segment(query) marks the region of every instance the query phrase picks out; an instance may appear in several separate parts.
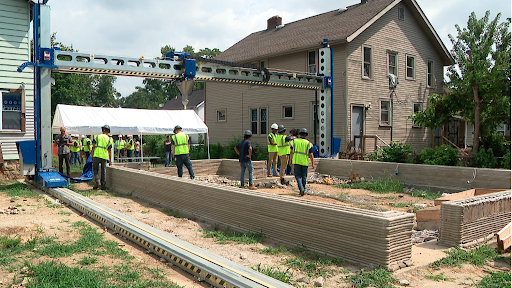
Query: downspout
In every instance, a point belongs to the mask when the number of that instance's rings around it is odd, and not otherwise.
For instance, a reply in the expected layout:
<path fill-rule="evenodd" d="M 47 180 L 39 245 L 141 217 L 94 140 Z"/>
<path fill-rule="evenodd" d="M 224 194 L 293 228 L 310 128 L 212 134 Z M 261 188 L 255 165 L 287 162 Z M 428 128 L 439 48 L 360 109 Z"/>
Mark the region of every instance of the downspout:
<path fill-rule="evenodd" d="M 330 107 L 331 121 L 331 152 L 330 150 L 331 156 L 333 155 L 334 141 L 334 119 L 333 106 L 334 100 L 333 93 L 334 87 L 332 87 L 331 90 L 331 103 Z M 329 75 L 331 78 L 332 80 L 333 76 L 333 54 L 333 50 L 331 47 L 330 50 L 331 58 L 330 56 L 331 64 L 330 62 L 331 67 L 330 72 L 331 70 L 331 75 Z"/>

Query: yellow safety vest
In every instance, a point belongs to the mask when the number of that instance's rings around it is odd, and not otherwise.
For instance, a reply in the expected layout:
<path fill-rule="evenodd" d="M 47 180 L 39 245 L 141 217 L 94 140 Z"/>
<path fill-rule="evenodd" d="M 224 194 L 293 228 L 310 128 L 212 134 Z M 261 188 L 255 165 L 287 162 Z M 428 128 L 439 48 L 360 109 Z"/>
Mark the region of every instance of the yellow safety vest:
<path fill-rule="evenodd" d="M 135 140 L 131 139 L 127 141 L 127 150 L 134 150 L 134 141 Z"/>
<path fill-rule="evenodd" d="M 309 150 L 314 146 L 307 139 L 299 138 L 292 140 L 291 148 L 293 152 L 292 160 L 292 164 L 296 164 L 304 166 L 309 166 Z"/>
<path fill-rule="evenodd" d="M 79 152 L 80 150 L 79 144 L 78 140 L 72 140 L 73 146 L 71 146 L 69 147 L 71 152 Z"/>
<path fill-rule="evenodd" d="M 273 133 L 271 133 L 267 135 L 268 148 L 268 152 L 278 152 L 278 148 L 277 145 L 270 145 L 270 142 L 269 137 L 272 138 L 273 142 L 277 144 L 277 135 Z"/>
<path fill-rule="evenodd" d="M 85 152 L 89 152 L 90 151 L 89 147 L 91 144 L 91 140 L 89 138 L 85 138 L 82 140 L 83 144 L 83 149 Z"/>
<path fill-rule="evenodd" d="M 276 139 L 277 141 L 278 151 L 278 155 L 281 156 L 290 154 L 290 148 L 289 141 L 286 141 L 286 139 L 287 135 L 277 135 Z"/>
<path fill-rule="evenodd" d="M 111 147 L 112 146 L 112 142 L 111 138 L 108 137 L 110 136 L 103 134 L 99 134 L 101 135 L 96 135 L 94 136 L 95 142 L 95 147 L 93 157 L 95 157 L 108 160 L 108 155 L 109 146 Z"/>
<path fill-rule="evenodd" d="M 177 155 L 188 154 L 189 152 L 188 144 L 189 136 L 183 133 L 173 134 L 172 136 L 175 148 L 174 150 L 174 154 Z"/>
<path fill-rule="evenodd" d="M 116 146 L 115 144 L 117 150 L 119 150 L 124 149 L 125 143 L 125 141 L 123 140 L 117 140 L 116 142 Z"/>

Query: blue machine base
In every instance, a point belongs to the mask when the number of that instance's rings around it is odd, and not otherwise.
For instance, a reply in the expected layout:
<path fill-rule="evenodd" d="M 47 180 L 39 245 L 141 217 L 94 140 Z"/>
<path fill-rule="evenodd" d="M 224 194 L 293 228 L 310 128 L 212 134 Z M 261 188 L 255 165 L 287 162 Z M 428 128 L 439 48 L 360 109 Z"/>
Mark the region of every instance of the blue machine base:
<path fill-rule="evenodd" d="M 66 187 L 68 186 L 68 182 L 66 178 L 60 175 L 58 172 L 54 171 L 49 171 L 51 172 L 41 172 L 37 173 L 35 178 L 36 182 L 44 188 Z"/>

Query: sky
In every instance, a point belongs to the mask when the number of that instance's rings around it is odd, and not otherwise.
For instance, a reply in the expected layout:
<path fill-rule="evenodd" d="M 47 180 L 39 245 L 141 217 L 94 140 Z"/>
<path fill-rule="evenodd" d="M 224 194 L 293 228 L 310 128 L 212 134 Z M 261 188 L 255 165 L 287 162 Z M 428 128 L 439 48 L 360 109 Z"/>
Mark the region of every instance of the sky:
<path fill-rule="evenodd" d="M 101 54 L 115 56 L 154 58 L 160 56 L 160 48 L 168 44 L 180 51 L 187 45 L 191 45 L 197 51 L 204 48 L 217 48 L 223 51 L 250 34 L 267 28 L 267 19 L 278 14 L 284 24 L 359 3 L 359 0 L 326 0 L 322 1 L 286 0 L 196 0 L 182 1 L 150 0 L 49 0 L 48 4 L 51 9 L 51 31 L 56 33 L 56 40 L 67 46 L 71 44 L 82 53 Z M 484 16 L 486 10 L 490 10 L 492 20 L 498 13 L 502 13 L 501 22 L 511 15 L 511 0 L 416 0 L 449 51 L 452 46 L 447 34 L 457 35 L 455 24 L 465 27 L 469 16 L 474 11 L 479 19 Z M 142 78 L 118 77 L 114 87 L 125 97 L 135 91 L 135 86 L 142 86 Z"/>

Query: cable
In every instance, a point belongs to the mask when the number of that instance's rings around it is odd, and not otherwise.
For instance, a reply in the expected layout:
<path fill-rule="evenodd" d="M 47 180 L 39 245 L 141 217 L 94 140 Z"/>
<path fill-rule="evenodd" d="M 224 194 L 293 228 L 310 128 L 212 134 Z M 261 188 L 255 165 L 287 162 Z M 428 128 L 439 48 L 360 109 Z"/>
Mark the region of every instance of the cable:
<path fill-rule="evenodd" d="M 473 174 L 473 178 L 467 181 L 467 184 L 471 184 L 475 179 L 477 174 L 477 168 L 474 168 Z"/>

